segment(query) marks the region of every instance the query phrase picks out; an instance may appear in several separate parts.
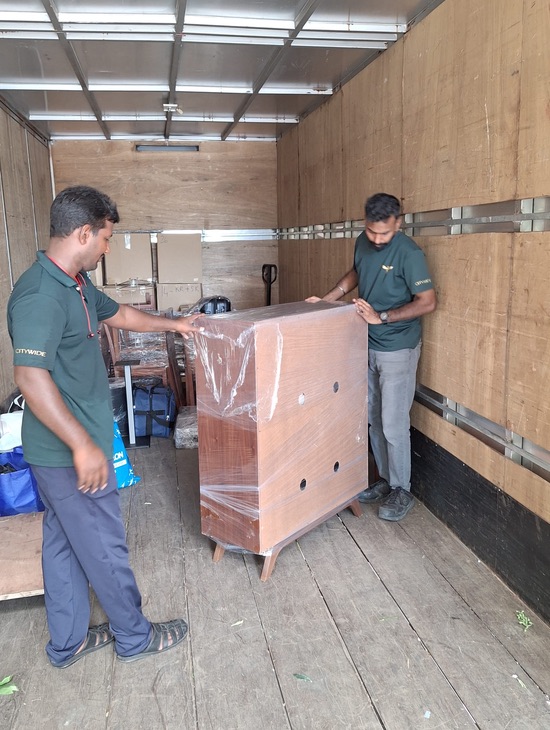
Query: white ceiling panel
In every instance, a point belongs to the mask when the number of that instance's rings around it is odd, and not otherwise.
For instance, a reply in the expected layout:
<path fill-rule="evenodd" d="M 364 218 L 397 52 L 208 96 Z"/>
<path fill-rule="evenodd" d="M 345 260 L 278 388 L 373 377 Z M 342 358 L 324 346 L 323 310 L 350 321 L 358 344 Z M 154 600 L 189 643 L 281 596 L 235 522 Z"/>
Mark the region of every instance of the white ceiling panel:
<path fill-rule="evenodd" d="M 208 0 L 0 0 L 0 97 L 48 138 L 118 138 L 175 140 L 194 136 L 199 139 L 274 139 L 313 110 L 443 0 Z"/>

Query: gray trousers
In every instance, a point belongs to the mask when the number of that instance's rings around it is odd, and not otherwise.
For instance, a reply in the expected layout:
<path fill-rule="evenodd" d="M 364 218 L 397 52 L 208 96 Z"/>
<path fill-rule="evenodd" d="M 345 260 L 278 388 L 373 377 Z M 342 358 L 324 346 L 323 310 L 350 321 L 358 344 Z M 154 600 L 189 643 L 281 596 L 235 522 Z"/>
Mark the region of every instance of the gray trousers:
<path fill-rule="evenodd" d="M 72 656 L 86 638 L 90 619 L 90 584 L 109 620 L 118 654 L 127 655 L 138 653 L 147 646 L 152 627 L 141 611 L 141 596 L 129 563 L 125 531 L 121 514 L 115 472 L 110 461 L 108 487 L 93 494 L 78 491 L 75 469 L 71 467 L 46 467 L 32 466 L 40 494 L 46 508 L 43 521 L 43 545 L 42 562 L 45 592 L 45 602 L 50 638 L 46 648 L 47 654 L 56 661 L 62 661 Z"/>
<path fill-rule="evenodd" d="M 411 460 L 410 427 L 410 410 L 414 399 L 417 367 L 421 350 L 421 342 L 416 348 L 387 352 L 369 349 L 368 392 L 369 398 L 368 409 L 370 430 L 369 434 L 371 447 L 380 476 L 386 480 L 392 488 L 401 487 L 410 492 Z"/>

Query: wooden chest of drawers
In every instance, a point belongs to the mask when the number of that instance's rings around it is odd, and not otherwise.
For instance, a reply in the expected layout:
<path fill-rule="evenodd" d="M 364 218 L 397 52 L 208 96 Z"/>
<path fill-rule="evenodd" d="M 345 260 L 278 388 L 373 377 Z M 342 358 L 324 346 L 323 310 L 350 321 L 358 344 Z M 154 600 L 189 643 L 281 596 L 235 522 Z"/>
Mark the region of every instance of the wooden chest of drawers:
<path fill-rule="evenodd" d="M 196 368 L 202 532 L 223 547 L 236 546 L 265 556 L 348 505 L 368 483 L 367 427 L 367 326 L 351 305 L 300 302 L 210 316 L 199 321 L 206 331 L 196 337 Z"/>

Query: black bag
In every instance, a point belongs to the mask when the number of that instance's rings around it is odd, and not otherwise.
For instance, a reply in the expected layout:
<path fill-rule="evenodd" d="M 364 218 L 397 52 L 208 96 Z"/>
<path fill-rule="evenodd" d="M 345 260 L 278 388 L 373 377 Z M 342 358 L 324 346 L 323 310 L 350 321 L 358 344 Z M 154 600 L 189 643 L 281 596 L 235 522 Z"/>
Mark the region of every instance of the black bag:
<path fill-rule="evenodd" d="M 174 395 L 171 389 L 162 385 L 134 385 L 133 391 L 135 433 L 137 437 L 150 435 L 160 437 L 169 438 L 176 415 L 176 408 Z"/>

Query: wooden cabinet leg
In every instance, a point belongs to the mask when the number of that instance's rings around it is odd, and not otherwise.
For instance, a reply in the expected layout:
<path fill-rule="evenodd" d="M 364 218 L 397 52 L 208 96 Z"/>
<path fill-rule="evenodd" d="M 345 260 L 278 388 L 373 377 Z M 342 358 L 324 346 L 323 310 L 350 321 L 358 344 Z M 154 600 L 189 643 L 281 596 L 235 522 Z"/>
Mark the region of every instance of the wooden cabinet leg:
<path fill-rule="evenodd" d="M 213 556 L 213 562 L 219 562 L 223 556 L 225 551 L 225 549 L 221 544 L 217 543 L 216 544 L 216 545 Z"/>
<path fill-rule="evenodd" d="M 358 499 L 354 499 L 349 505 L 349 507 L 353 514 L 358 517 L 362 516 L 363 512 Z"/>
<path fill-rule="evenodd" d="M 264 582 L 268 580 L 270 576 L 275 565 L 276 560 L 280 552 L 281 548 L 273 550 L 271 554 L 265 557 L 264 560 L 263 568 L 261 573 L 260 580 Z"/>

